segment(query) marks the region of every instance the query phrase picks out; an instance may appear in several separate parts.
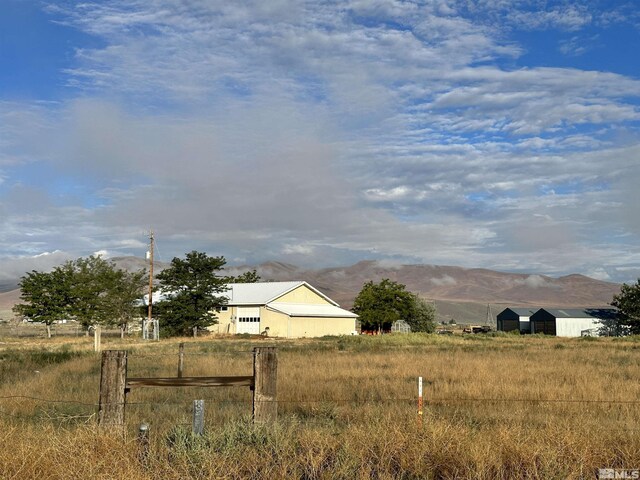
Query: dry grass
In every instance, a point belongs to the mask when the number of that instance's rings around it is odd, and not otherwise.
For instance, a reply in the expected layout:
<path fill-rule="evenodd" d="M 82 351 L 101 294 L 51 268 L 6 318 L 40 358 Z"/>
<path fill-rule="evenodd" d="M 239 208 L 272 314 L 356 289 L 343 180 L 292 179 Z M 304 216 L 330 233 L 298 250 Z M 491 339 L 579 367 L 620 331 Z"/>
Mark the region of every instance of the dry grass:
<path fill-rule="evenodd" d="M 618 402 L 640 401 L 640 341 L 596 340 L 501 336 L 446 337 L 413 335 L 293 341 L 254 342 L 236 339 L 186 340 L 185 375 L 245 375 L 251 372 L 251 346 L 275 343 L 279 348 L 279 424 L 269 428 L 253 428 L 249 421 L 251 395 L 247 388 L 186 389 L 137 389 L 128 394 L 127 423 L 123 432 L 99 432 L 95 426 L 100 361 L 87 339 L 73 339 L 65 345 L 53 344 L 52 352 L 0 350 L 0 365 L 8 374 L 0 380 L 0 395 L 72 400 L 80 403 L 50 403 L 26 398 L 0 399 L 0 478 L 299 478 L 304 479 L 363 478 L 540 478 L 592 478 L 599 467 L 640 468 L 640 404 Z M 145 343 L 109 339 L 107 347 L 129 349 L 129 376 L 174 376 L 177 364 L 177 341 Z M 196 438 L 189 435 L 192 399 L 205 398 L 207 435 Z M 150 422 L 152 443 L 148 460 L 141 462 L 135 438 L 138 424 Z M 416 420 L 416 376 L 425 378 L 426 414 L 422 426 Z"/>

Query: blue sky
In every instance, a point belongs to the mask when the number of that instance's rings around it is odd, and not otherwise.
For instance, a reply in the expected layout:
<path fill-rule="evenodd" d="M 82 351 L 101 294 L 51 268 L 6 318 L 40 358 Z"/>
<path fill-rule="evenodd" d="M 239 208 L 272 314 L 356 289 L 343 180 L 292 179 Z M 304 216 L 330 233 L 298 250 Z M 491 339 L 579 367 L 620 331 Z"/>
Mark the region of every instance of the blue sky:
<path fill-rule="evenodd" d="M 453 265 L 552 275 L 580 273 L 611 281 L 634 281 L 640 274 L 639 156 L 640 152 L 640 8 L 635 1 L 459 0 L 401 1 L 394 0 L 221 2 L 210 0 L 137 0 L 73 1 L 2 0 L 0 8 L 0 275 L 9 278 L 32 268 L 46 268 L 65 259 L 92 254 L 145 256 L 145 231 L 154 228 L 164 261 L 194 249 L 225 256 L 232 265 L 277 260 L 313 267 L 347 264 L 363 259 Z"/>

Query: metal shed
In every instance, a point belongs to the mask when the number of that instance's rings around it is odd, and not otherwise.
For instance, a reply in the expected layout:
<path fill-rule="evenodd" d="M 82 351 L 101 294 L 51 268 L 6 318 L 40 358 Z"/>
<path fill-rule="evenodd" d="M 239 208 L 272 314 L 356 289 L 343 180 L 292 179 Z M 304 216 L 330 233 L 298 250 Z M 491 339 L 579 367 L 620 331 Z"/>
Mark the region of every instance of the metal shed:
<path fill-rule="evenodd" d="M 586 331 L 590 335 L 599 335 L 599 331 L 603 321 L 617 317 L 617 310 L 609 308 L 560 309 L 541 308 L 530 317 L 531 327 L 531 332 L 564 337 L 581 337 Z"/>
<path fill-rule="evenodd" d="M 530 333 L 530 316 L 536 311 L 530 307 L 523 307 L 519 308 L 513 307 L 508 307 L 498 314 L 496 318 L 497 322 L 497 330 L 506 332 L 511 331 L 518 330 L 522 333 Z"/>

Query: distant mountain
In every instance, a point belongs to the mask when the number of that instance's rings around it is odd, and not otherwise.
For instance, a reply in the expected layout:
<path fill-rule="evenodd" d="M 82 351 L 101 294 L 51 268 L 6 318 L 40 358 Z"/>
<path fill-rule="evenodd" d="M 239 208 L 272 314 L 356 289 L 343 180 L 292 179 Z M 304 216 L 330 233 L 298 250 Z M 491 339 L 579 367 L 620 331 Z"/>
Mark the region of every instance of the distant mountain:
<path fill-rule="evenodd" d="M 436 301 L 441 319 L 454 318 L 459 321 L 474 321 L 486 317 L 487 304 L 491 304 L 493 316 L 506 306 L 550 306 L 565 307 L 606 306 L 620 289 L 620 285 L 602 281 L 576 274 L 555 278 L 549 276 L 507 273 L 484 269 L 429 265 L 398 265 L 376 261 L 363 261 L 350 266 L 319 269 L 302 269 L 294 265 L 280 262 L 268 262 L 254 266 L 239 266 L 226 268 L 229 275 L 236 275 L 255 268 L 260 276 L 267 281 L 305 280 L 322 291 L 345 308 L 351 308 L 355 297 L 366 281 L 377 281 L 386 278 L 405 284 L 409 290 L 425 298 Z M 112 259 L 119 268 L 134 271 L 149 267 L 145 260 L 134 257 L 117 257 Z M 8 293 L 0 293 L 0 310 L 9 310 L 19 297 L 16 290 Z M 154 274 L 168 267 L 168 263 L 154 262 Z"/>
<path fill-rule="evenodd" d="M 126 256 L 128 257 L 115 257 L 108 259 L 116 264 L 117 268 L 132 272 L 138 271 L 144 269 L 149 270 L 149 261 L 138 257 Z M 166 262 L 154 261 L 154 275 L 159 273 L 170 265 L 170 264 Z"/>
<path fill-rule="evenodd" d="M 351 266 L 313 270 L 300 269 L 292 265 L 270 262 L 255 267 L 263 279 L 278 280 L 301 279 L 306 280 L 349 309 L 364 283 L 370 280 L 377 281 L 386 278 L 405 284 L 409 290 L 429 299 L 462 302 L 542 306 L 602 306 L 608 304 L 621 287 L 617 284 L 593 279 L 577 274 L 556 278 L 535 274 L 531 275 L 499 272 L 493 270 L 431 265 L 395 265 L 374 261 L 363 261 Z"/>

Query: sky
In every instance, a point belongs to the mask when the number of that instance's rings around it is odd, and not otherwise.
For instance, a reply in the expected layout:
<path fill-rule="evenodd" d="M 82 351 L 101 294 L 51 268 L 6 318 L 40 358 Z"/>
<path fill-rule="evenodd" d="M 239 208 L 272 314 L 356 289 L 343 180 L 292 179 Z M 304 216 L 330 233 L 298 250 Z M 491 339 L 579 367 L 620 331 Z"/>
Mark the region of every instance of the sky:
<path fill-rule="evenodd" d="M 245 1 L 187 0 L 0 0 L 0 278 L 14 278 L 32 269 L 45 270 L 65 260 L 98 253 L 108 257 L 145 254 L 151 228 L 157 240 L 156 258 L 166 261 L 194 250 L 225 256 L 230 266 L 281 260 L 308 268 L 348 265 L 361 260 L 448 265 L 558 276 L 575 273 L 615 282 L 634 282 L 640 275 L 640 5 L 634 0 L 445 0 Z"/>

